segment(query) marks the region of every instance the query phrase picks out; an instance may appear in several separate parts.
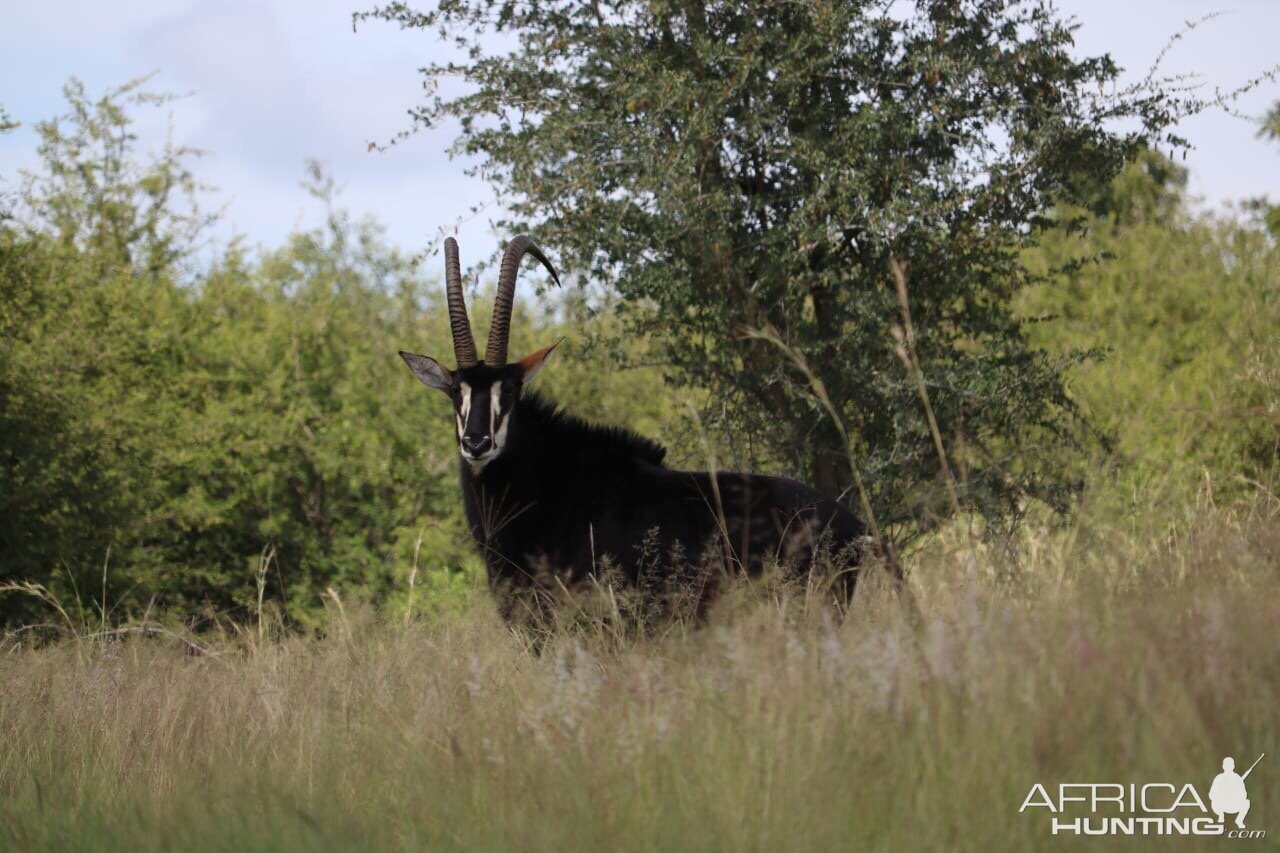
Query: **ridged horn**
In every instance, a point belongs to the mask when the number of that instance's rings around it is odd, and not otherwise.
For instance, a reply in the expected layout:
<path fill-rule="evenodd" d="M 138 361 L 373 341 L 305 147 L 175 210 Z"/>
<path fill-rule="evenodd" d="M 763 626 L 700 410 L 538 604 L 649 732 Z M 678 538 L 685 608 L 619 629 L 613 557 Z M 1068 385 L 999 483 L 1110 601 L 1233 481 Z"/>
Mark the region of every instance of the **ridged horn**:
<path fill-rule="evenodd" d="M 485 363 L 490 366 L 501 366 L 506 364 L 511 315 L 513 307 L 515 285 L 521 261 L 526 253 L 533 255 L 551 274 L 556 284 L 560 285 L 557 271 L 528 235 L 518 235 L 508 243 L 501 265 L 494 310 L 485 356 Z"/>
<path fill-rule="evenodd" d="M 462 286 L 458 245 L 454 237 L 448 237 L 444 244 L 446 267 L 446 283 L 449 318 L 456 360 L 459 368 L 472 366 L 477 363 L 476 349 L 467 314 Z"/>

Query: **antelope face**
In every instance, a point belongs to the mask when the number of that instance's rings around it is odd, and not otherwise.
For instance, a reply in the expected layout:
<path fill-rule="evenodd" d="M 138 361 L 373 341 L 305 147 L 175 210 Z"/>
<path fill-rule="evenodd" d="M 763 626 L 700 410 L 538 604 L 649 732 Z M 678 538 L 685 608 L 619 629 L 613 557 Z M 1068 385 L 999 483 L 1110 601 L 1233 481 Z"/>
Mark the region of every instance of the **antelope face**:
<path fill-rule="evenodd" d="M 478 358 L 465 306 L 457 242 L 451 237 L 445 240 L 446 291 L 451 332 L 458 369 L 450 371 L 431 358 L 401 351 L 400 355 L 421 382 L 449 395 L 454 405 L 458 445 L 461 455 L 475 474 L 503 452 L 507 445 L 511 416 L 523 385 L 537 373 L 555 348 L 554 344 L 511 364 L 507 360 L 507 347 L 516 280 L 522 258 L 527 254 L 534 256 L 551 274 L 554 281 L 560 283 L 553 265 L 529 237 L 520 234 L 509 242 L 504 253 L 497 286 L 494 312 L 484 360 Z"/>
<path fill-rule="evenodd" d="M 430 357 L 404 352 L 399 353 L 417 378 L 429 387 L 442 391 L 450 397 L 454 407 L 456 434 L 460 454 L 476 474 L 506 449 L 512 412 L 524 384 L 535 376 L 555 348 L 554 344 L 519 361 L 499 367 L 491 367 L 481 363 L 450 371 Z"/>

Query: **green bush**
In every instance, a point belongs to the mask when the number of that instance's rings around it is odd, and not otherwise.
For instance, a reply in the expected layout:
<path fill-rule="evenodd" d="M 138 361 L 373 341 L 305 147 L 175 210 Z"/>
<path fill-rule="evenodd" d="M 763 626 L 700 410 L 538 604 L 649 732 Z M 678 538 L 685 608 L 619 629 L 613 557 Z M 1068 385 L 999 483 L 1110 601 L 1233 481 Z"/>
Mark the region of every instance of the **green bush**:
<path fill-rule="evenodd" d="M 1229 216 L 1192 213 L 1183 194 L 1185 179 L 1167 160 L 1148 154 L 1118 179 L 1090 216 L 1083 236 L 1049 232 L 1033 253 L 1046 270 L 1061 265 L 1072 257 L 1091 256 L 1097 259 L 1026 293 L 1020 304 L 1026 314 L 1054 318 L 1034 326 L 1034 341 L 1052 351 L 1105 347 L 1107 357 L 1080 365 L 1073 378 L 1073 394 L 1096 424 L 1115 438 L 1115 455 L 1106 460 L 1117 474 L 1116 496 L 1177 506 L 1208 480 L 1223 493 L 1250 491 L 1260 484 L 1274 492 L 1280 425 L 1280 256 L 1275 240 L 1257 225 Z"/>
<path fill-rule="evenodd" d="M 335 206 L 330 186 L 315 168 L 312 187 L 330 212 L 324 227 L 294 234 L 282 246 L 249 252 L 236 243 L 197 263 L 209 218 L 200 213 L 192 151 L 166 150 L 148 162 L 136 158 L 129 110 L 155 102 L 131 84 L 94 103 L 73 83 L 66 117 L 41 124 L 43 169 L 24 183 L 0 229 L 0 584 L 0 624 L 33 623 L 49 617 L 35 583 L 85 624 L 166 611 L 193 622 L 277 618 L 295 625 L 316 625 L 329 587 L 345 601 L 374 603 L 393 616 L 451 611 L 483 580 L 462 520 L 449 404 L 420 387 L 395 355 L 400 348 L 448 357 L 451 347 L 440 283 L 381 240 L 375 223 L 353 221 Z M 1101 460 L 1112 476 L 1095 479 L 1093 493 L 1102 501 L 1178 511 L 1206 481 L 1220 494 L 1275 487 L 1280 389 L 1280 259 L 1274 239 L 1247 222 L 1189 214 L 1178 169 L 1150 156 L 1098 192 L 1095 205 L 1059 212 L 1087 223 L 1084 236 L 1052 229 L 1025 259 L 1033 273 L 1069 268 L 1010 304 L 1025 319 L 1052 313 L 1056 320 L 1029 324 L 1030 344 L 1057 356 L 1105 346 L 1110 354 L 1072 373 L 1072 397 L 1115 441 L 1116 453 Z M 613 303 L 588 304 L 579 292 L 541 302 L 525 290 L 513 319 L 513 353 L 568 338 L 537 383 L 553 398 L 587 418 L 631 426 L 671 443 L 673 465 L 736 467 L 759 455 L 702 420 L 712 399 L 704 389 L 665 385 L 660 345 L 628 337 Z M 1090 473 L 1049 443 L 1035 462 L 1080 477 Z M 484 286 L 471 299 L 476 328 L 486 329 L 493 292 Z M 1073 268 L 1080 255 L 1110 259 Z M 649 365 L 618 372 L 618 360 Z"/>

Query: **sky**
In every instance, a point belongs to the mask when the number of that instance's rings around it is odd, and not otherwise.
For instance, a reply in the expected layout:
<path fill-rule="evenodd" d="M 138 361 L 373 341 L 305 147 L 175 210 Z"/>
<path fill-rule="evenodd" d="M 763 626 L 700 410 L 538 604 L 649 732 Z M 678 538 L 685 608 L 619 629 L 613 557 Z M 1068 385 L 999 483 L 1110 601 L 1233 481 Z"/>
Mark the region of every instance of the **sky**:
<path fill-rule="evenodd" d="M 325 211 L 302 187 L 305 161 L 320 160 L 341 188 L 340 206 L 383 223 L 389 241 L 412 253 L 431 247 L 443 233 L 457 233 L 467 263 L 488 255 L 502 242 L 490 225 L 501 213 L 487 184 L 464 174 L 466 164 L 447 155 L 456 127 L 424 132 L 386 151 L 370 151 L 370 142 L 383 142 L 408 126 L 407 111 L 423 99 L 423 81 L 417 70 L 442 46 L 430 35 L 371 21 L 353 32 L 351 13 L 368 7 L 359 0 L 48 0 L 9 5 L 0 34 L 0 105 L 25 126 L 0 138 L 0 181 L 12 181 L 20 169 L 36 166 L 34 123 L 63 111 L 62 86 L 74 75 L 94 97 L 138 76 L 154 73 L 149 90 L 190 94 L 162 110 L 138 114 L 142 146 L 158 150 L 167 136 L 209 152 L 196 166 L 197 175 L 217 189 L 209 201 L 226 209 L 219 240 L 239 232 L 253 245 L 276 246 L 293 229 L 321 224 Z M 1143 77 L 1169 39 L 1186 21 L 1221 12 L 1176 43 L 1161 65 L 1165 74 L 1198 73 L 1207 91 L 1232 88 L 1279 62 L 1280 0 L 1058 0 L 1058 9 L 1081 23 L 1076 39 L 1081 54 L 1110 53 L 1133 81 Z M 1186 155 L 1192 191 L 1209 208 L 1223 208 L 1242 198 L 1264 195 L 1280 200 L 1280 145 L 1257 138 L 1257 123 L 1218 110 L 1185 121 L 1180 130 L 1196 147 Z M 1258 118 L 1280 98 L 1280 81 L 1266 82 L 1236 104 L 1237 111 Z"/>

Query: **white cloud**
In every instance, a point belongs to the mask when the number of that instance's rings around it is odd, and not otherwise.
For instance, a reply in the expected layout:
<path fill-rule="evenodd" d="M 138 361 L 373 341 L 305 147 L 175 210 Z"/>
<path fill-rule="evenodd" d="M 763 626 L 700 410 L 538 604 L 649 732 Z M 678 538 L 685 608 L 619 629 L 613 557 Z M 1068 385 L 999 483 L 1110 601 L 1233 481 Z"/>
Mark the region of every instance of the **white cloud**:
<path fill-rule="evenodd" d="M 165 77 L 195 90 L 191 113 L 184 115 L 185 138 L 214 152 L 206 173 L 229 194 L 233 222 L 255 238 L 278 236 L 318 212 L 298 186 L 305 159 L 320 159 L 346 190 L 340 201 L 360 212 L 370 212 L 387 225 L 392 238 L 416 249 L 436 230 L 426 221 L 452 222 L 489 194 L 486 187 L 463 176 L 464 164 L 449 160 L 444 152 L 452 136 L 445 132 L 421 134 L 385 153 L 369 152 L 369 142 L 383 142 L 408 125 L 406 112 L 422 93 L 416 68 L 423 63 L 418 53 L 431 40 L 371 25 L 353 34 L 346 3 L 200 2 L 180 14 L 157 22 L 130 37 L 136 50 L 165 71 Z"/>

